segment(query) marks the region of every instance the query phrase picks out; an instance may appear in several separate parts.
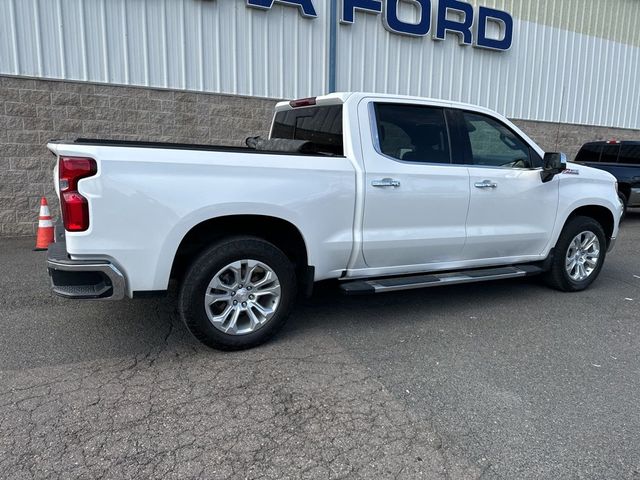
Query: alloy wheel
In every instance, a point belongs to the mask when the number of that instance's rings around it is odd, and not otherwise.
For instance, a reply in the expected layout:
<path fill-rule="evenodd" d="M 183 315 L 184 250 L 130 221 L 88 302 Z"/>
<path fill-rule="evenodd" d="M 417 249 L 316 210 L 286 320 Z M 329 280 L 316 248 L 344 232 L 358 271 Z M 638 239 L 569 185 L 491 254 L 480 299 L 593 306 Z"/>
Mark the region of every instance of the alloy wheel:
<path fill-rule="evenodd" d="M 567 250 L 565 268 L 568 275 L 573 281 L 580 282 L 586 280 L 597 268 L 600 255 L 600 243 L 596 234 L 590 231 L 584 231 L 579 234 L 571 241 Z"/>
<path fill-rule="evenodd" d="M 280 282 L 274 270 L 265 263 L 251 259 L 242 259 L 229 264 L 218 271 L 208 285 L 205 293 L 204 304 L 207 315 L 213 326 L 224 333 L 231 335 L 244 335 L 255 332 L 264 326 L 275 314 L 281 299 L 281 291 Z"/>

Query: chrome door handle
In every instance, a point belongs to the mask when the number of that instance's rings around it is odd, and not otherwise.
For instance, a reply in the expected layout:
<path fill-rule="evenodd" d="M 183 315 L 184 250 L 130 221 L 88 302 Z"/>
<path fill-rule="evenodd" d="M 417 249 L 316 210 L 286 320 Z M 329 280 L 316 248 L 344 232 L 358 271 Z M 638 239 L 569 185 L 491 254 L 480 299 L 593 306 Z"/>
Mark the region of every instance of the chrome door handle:
<path fill-rule="evenodd" d="M 494 183 L 489 180 L 484 180 L 486 181 L 476 183 L 473 185 L 477 188 L 484 189 L 491 188 L 489 189 L 494 189 L 498 187 L 497 183 Z"/>
<path fill-rule="evenodd" d="M 383 178 L 385 179 L 377 180 L 373 180 L 371 183 L 373 187 L 393 187 L 395 188 L 400 187 L 401 184 L 400 181 L 389 178 Z"/>

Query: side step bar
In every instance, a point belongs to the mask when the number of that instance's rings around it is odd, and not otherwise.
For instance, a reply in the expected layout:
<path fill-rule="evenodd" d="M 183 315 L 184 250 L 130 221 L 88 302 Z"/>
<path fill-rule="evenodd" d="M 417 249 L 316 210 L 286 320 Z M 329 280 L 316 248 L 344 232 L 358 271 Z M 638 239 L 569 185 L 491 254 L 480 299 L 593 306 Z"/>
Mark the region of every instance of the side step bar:
<path fill-rule="evenodd" d="M 347 281 L 341 284 L 340 288 L 346 295 L 358 295 L 389 292 L 447 285 L 461 284 L 493 280 L 523 277 L 543 273 L 543 269 L 534 265 L 520 265 L 496 268 L 491 268 L 462 271 L 425 274 L 409 276 Z"/>

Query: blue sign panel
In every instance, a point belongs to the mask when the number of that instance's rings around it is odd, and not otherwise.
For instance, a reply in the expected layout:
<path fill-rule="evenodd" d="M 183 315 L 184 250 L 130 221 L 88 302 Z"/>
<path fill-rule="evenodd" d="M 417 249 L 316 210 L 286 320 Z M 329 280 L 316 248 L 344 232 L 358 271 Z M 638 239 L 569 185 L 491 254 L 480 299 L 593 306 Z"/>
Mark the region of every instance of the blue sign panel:
<path fill-rule="evenodd" d="M 340 20 L 344 24 L 354 24 L 356 11 L 383 15 L 382 22 L 386 29 L 393 33 L 414 36 L 426 36 L 431 29 L 432 8 L 437 8 L 434 15 L 433 36 L 434 40 L 444 40 L 449 33 L 458 36 L 462 45 L 472 45 L 476 47 L 502 51 L 508 50 L 512 46 L 513 36 L 513 19 L 508 12 L 480 6 L 476 11 L 470 3 L 460 0 L 410 0 L 419 7 L 419 18 L 416 24 L 398 19 L 398 3 L 403 0 L 384 0 L 384 7 L 382 0 L 341 0 L 342 4 Z M 487 26 L 490 21 L 500 27 L 501 38 L 497 39 L 489 37 L 487 33 Z M 474 34 L 474 20 L 479 26 Z"/>
<path fill-rule="evenodd" d="M 424 36 L 428 34 L 431 26 L 431 0 L 415 0 L 420 8 L 420 18 L 418 23 L 409 23 L 403 21 L 398 18 L 398 6 L 399 0 L 386 0 L 385 5 L 383 19 L 383 23 L 386 29 L 394 33 L 416 36 Z"/>
<path fill-rule="evenodd" d="M 485 7 L 479 7 L 478 22 L 478 30 L 476 42 L 476 46 L 483 48 L 498 50 L 502 51 L 507 50 L 511 47 L 513 39 L 513 19 L 511 15 L 506 12 Z M 486 37 L 487 21 L 493 21 L 501 24 L 501 29 L 503 33 L 502 41 Z"/>
<path fill-rule="evenodd" d="M 472 45 L 476 47 L 500 51 L 510 50 L 513 40 L 513 18 L 508 12 L 481 6 L 476 9 L 470 3 L 460 0 L 410 0 L 417 6 L 420 13 L 417 22 L 408 22 L 399 18 L 398 13 L 399 2 L 407 0 L 341 0 L 340 23 L 347 24 L 354 24 L 357 11 L 378 15 L 382 14 L 382 22 L 385 28 L 392 33 L 419 37 L 428 35 L 431 30 L 433 40 L 445 40 L 448 34 L 457 36 L 462 45 Z M 263 9 L 271 9 L 275 2 L 297 7 L 303 17 L 316 18 L 317 14 L 312 0 L 246 0 L 248 6 Z M 499 28 L 501 38 L 488 37 L 487 28 L 490 21 Z M 435 23 L 432 29 L 432 17 Z M 432 16 L 432 8 L 436 9 Z M 474 23 L 478 27 L 473 29 Z"/>
<path fill-rule="evenodd" d="M 247 6 L 264 9 L 271 9 L 275 1 L 293 6 L 296 6 L 300 9 L 301 15 L 311 18 L 316 18 L 317 16 L 312 0 L 247 0 Z"/>
<path fill-rule="evenodd" d="M 354 21 L 355 10 L 359 10 L 367 12 L 379 14 L 382 10 L 382 3 L 378 0 L 343 0 L 341 12 L 341 23 L 353 23 Z"/>
<path fill-rule="evenodd" d="M 434 39 L 440 40 L 444 40 L 447 32 L 454 34 L 459 36 L 461 44 L 468 45 L 473 45 L 473 39 L 472 30 L 474 15 L 473 5 L 457 0 L 440 0 L 437 12 L 437 25 Z M 459 19 L 450 19 L 448 15 L 450 11 L 456 13 Z"/>

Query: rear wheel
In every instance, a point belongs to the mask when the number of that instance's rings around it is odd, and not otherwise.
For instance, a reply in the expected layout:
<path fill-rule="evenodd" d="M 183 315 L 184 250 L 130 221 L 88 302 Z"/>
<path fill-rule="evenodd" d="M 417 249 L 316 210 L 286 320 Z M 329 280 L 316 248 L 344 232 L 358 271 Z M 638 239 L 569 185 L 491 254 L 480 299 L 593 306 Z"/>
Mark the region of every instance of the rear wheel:
<path fill-rule="evenodd" d="M 195 337 L 203 343 L 213 348 L 231 350 L 250 348 L 265 342 L 283 326 L 291 310 L 296 294 L 295 271 L 291 262 L 282 251 L 268 242 L 254 237 L 234 237 L 217 243 L 206 250 L 195 260 L 186 275 L 180 291 L 178 306 L 183 321 Z"/>
<path fill-rule="evenodd" d="M 580 216 L 570 220 L 565 226 L 556 245 L 554 257 L 550 271 L 546 275 L 546 281 L 552 287 L 562 291 L 578 291 L 586 289 L 597 277 L 603 265 L 606 253 L 606 237 L 600 224 L 592 218 Z"/>

